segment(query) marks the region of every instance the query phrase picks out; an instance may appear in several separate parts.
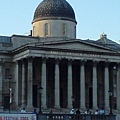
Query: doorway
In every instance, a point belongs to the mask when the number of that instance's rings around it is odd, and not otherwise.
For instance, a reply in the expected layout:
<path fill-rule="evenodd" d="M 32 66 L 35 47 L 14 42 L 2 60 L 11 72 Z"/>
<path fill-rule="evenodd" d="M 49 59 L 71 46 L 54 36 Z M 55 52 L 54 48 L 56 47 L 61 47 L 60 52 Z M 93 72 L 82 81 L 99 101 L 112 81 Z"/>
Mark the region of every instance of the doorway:
<path fill-rule="evenodd" d="M 38 104 L 37 99 L 38 101 L 37 97 L 38 99 L 38 93 L 37 95 L 38 91 L 38 86 L 37 85 L 33 85 L 33 106 L 36 107 L 37 107 L 37 102 Z"/>
<path fill-rule="evenodd" d="M 89 87 L 89 108 L 92 109 L 93 103 L 93 91 L 92 93 L 93 88 L 91 87 Z"/>
<path fill-rule="evenodd" d="M 9 109 L 9 96 L 4 96 L 4 109 Z"/>

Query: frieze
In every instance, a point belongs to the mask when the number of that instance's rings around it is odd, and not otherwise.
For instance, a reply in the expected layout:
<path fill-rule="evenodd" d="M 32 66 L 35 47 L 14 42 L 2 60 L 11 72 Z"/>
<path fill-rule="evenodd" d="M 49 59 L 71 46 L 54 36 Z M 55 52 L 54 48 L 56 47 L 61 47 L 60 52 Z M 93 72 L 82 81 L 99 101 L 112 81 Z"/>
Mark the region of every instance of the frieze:
<path fill-rule="evenodd" d="M 55 54 L 64 55 L 69 55 L 78 56 L 82 56 L 95 57 L 103 57 L 101 55 L 93 54 L 89 54 L 77 53 L 64 52 L 62 52 L 50 51 L 51 54 Z"/>

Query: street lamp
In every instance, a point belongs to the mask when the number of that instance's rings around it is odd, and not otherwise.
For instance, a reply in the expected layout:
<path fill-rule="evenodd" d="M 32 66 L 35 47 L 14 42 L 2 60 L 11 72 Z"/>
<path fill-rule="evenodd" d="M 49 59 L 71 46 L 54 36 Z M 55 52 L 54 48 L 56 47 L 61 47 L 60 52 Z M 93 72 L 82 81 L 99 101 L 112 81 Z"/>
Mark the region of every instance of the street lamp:
<path fill-rule="evenodd" d="M 39 114 L 42 114 L 41 107 L 41 96 L 43 88 L 42 88 L 40 85 L 38 89 L 39 93 Z"/>
<path fill-rule="evenodd" d="M 113 91 L 111 90 L 107 91 L 109 92 L 109 96 L 110 108 L 110 113 L 108 114 L 113 114 L 112 111 L 112 103 Z"/>
<path fill-rule="evenodd" d="M 74 103 L 75 99 L 74 96 L 71 97 L 72 101 L 72 106 L 74 110 Z"/>
<path fill-rule="evenodd" d="M 10 81 L 12 78 L 11 74 L 10 73 L 8 77 L 9 81 L 9 112 L 10 114 L 10 110 L 11 98 L 11 93 L 12 89 L 10 87 Z"/>

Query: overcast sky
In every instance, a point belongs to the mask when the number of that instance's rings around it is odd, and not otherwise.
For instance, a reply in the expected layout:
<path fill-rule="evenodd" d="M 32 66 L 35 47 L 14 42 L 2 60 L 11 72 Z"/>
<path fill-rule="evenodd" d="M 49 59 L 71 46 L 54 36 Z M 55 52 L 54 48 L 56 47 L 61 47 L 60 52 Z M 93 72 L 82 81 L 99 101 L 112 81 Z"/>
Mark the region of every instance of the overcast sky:
<path fill-rule="evenodd" d="M 99 39 L 101 33 L 103 33 L 107 34 L 108 38 L 112 40 L 120 43 L 119 41 L 120 39 L 120 0 L 67 0 L 71 5 L 73 8 L 75 12 L 77 23 L 77 38 L 84 39 L 90 39 L 95 40 Z M 0 36 L 4 35 L 5 36 L 10 36 L 14 34 L 23 35 L 28 35 L 30 30 L 32 29 L 32 25 L 31 23 L 33 19 L 34 12 L 36 8 L 38 5 L 42 0 L 1 0 L 0 3 Z"/>

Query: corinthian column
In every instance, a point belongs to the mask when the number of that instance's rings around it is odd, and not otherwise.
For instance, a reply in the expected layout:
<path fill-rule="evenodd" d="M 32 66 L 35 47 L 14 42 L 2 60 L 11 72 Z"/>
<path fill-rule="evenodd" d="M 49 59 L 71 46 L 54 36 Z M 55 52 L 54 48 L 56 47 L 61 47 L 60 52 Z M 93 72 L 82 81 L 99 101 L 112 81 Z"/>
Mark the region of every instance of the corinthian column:
<path fill-rule="evenodd" d="M 120 111 L 120 64 L 118 64 L 117 75 L 117 109 L 119 113 Z"/>
<path fill-rule="evenodd" d="M 0 61 L 0 106 L 2 106 L 2 87 L 3 89 L 2 82 L 2 63 Z"/>
<path fill-rule="evenodd" d="M 97 62 L 94 62 L 93 65 L 93 109 L 97 109 Z"/>
<path fill-rule="evenodd" d="M 104 83 L 105 95 L 104 94 L 105 98 L 105 109 L 108 110 L 109 108 L 109 93 L 108 95 L 109 87 L 109 64 L 107 62 L 105 65 L 105 72 Z"/>
<path fill-rule="evenodd" d="M 16 80 L 15 91 L 14 93 L 15 97 L 15 102 L 17 108 L 18 106 L 18 97 L 19 99 L 18 94 L 18 81 L 19 79 L 18 78 L 19 74 L 18 76 L 19 63 L 17 60 L 15 63 L 15 69 L 14 70 L 15 74 L 15 78 L 14 79 Z"/>
<path fill-rule="evenodd" d="M 60 108 L 60 88 L 59 85 L 60 87 L 59 74 L 59 60 L 56 60 L 55 65 L 55 108 Z"/>
<path fill-rule="evenodd" d="M 33 93 L 33 88 L 32 90 L 33 86 L 33 69 L 32 58 L 28 58 L 28 73 L 27 86 L 27 109 L 32 109 L 33 107 L 33 95 L 32 97 Z"/>
<path fill-rule="evenodd" d="M 41 85 L 43 88 L 43 92 L 41 97 L 41 101 L 42 103 L 41 104 L 43 108 L 47 108 L 46 103 L 46 59 L 44 59 L 46 58 L 42 59 L 42 73 L 41 78 L 42 82 L 41 80 L 42 84 Z"/>
<path fill-rule="evenodd" d="M 83 60 L 81 63 L 81 67 L 80 70 L 81 68 L 80 77 L 80 108 L 84 110 L 85 108 L 85 62 Z"/>
<path fill-rule="evenodd" d="M 72 61 L 69 61 L 68 64 L 68 108 L 72 108 L 72 102 L 71 98 L 73 94 L 72 92 L 73 92 L 72 88 L 73 90 L 72 85 Z"/>
<path fill-rule="evenodd" d="M 26 107 L 25 100 L 25 61 L 23 59 L 22 64 L 22 108 L 25 107 Z"/>

